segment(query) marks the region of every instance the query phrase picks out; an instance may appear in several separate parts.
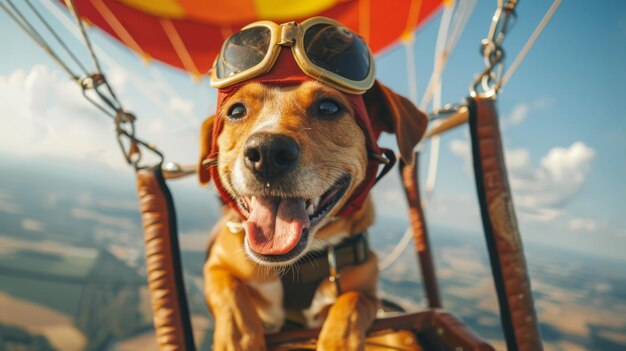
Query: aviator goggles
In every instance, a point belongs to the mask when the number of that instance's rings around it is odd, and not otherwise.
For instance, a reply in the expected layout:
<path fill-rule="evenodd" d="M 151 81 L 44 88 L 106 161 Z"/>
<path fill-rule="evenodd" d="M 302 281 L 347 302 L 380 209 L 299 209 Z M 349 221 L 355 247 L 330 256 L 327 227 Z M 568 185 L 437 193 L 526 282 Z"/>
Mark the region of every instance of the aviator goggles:
<path fill-rule="evenodd" d="M 336 21 L 323 17 L 315 17 L 300 23 L 290 22 L 279 25 L 270 21 L 254 22 L 228 38 L 224 43 L 210 73 L 212 87 L 224 88 L 260 76 L 270 71 L 276 62 L 282 47 L 290 47 L 297 64 L 304 73 L 312 78 L 323 82 L 341 91 L 352 94 L 362 94 L 374 85 L 375 73 L 373 56 L 367 45 L 358 35 Z"/>

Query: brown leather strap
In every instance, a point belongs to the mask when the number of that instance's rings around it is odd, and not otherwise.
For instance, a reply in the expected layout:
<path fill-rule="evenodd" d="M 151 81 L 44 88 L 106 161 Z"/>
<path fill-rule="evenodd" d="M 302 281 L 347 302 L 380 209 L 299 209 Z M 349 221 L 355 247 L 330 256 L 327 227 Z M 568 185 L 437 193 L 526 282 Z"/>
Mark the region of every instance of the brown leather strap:
<path fill-rule="evenodd" d="M 474 98 L 468 100 L 470 112 L 470 127 L 475 176 L 484 230 L 500 307 L 501 318 L 509 351 L 520 350 L 542 350 L 542 347 L 522 243 L 512 200 L 504 158 L 495 100 L 490 98 Z"/>
<path fill-rule="evenodd" d="M 323 279 L 329 278 L 330 274 L 330 268 L 328 256 L 329 249 L 324 250 L 311 253 L 304 257 L 294 264 L 292 272 L 285 274 L 281 277 L 284 293 L 283 306 L 287 309 L 295 309 L 300 310 L 308 308 L 311 304 L 313 298 L 318 286 Z M 335 254 L 338 271 L 349 266 L 361 264 L 367 260 L 369 251 L 369 247 L 366 233 L 360 233 L 350 237 L 333 247 Z"/>
<path fill-rule="evenodd" d="M 452 315 L 441 311 L 434 311 L 432 318 L 432 326 L 435 332 L 437 333 L 449 350 L 464 350 L 487 351 L 494 351 L 495 349 L 490 345 L 478 337 L 461 322 Z"/>
<path fill-rule="evenodd" d="M 428 307 L 433 308 L 438 308 L 442 307 L 435 271 L 434 263 L 432 258 L 428 235 L 419 191 L 418 174 L 418 152 L 414 157 L 413 165 L 405 164 L 401 159 L 400 168 L 403 186 L 409 208 L 409 217 L 412 231 L 415 250 L 417 254 L 421 271 L 425 291 L 428 302 Z"/>
<path fill-rule="evenodd" d="M 389 317 L 377 318 L 367 332 L 368 338 L 387 333 L 403 330 L 412 332 L 418 337 L 421 347 L 425 350 L 454 350 L 477 351 L 493 351 L 494 348 L 479 338 L 462 323 L 452 315 L 438 310 L 429 309 L 424 311 L 402 314 Z M 302 350 L 296 346 L 302 343 L 310 345 L 314 345 L 320 329 L 295 329 L 272 334 L 266 335 L 266 341 L 269 350 Z M 395 349 L 390 345 L 385 345 L 389 347 L 383 349 Z"/>
<path fill-rule="evenodd" d="M 432 311 L 422 311 L 422 312 L 402 314 L 397 316 L 382 318 L 377 318 L 368 331 L 369 334 L 386 330 L 398 330 L 402 329 L 416 331 L 423 330 L 431 324 Z M 266 335 L 266 342 L 269 350 L 272 350 L 278 346 L 287 343 L 314 341 L 319 335 L 320 329 L 311 329 L 297 328 L 299 329 L 288 330 L 273 334 Z"/>
<path fill-rule="evenodd" d="M 146 267 L 153 313 L 153 321 L 157 336 L 157 340 L 160 350 L 169 350 L 191 351 L 195 350 L 184 286 L 176 226 L 176 220 L 172 198 L 162 176 L 160 165 L 150 169 L 141 169 L 137 171 L 137 186 L 144 229 Z"/>

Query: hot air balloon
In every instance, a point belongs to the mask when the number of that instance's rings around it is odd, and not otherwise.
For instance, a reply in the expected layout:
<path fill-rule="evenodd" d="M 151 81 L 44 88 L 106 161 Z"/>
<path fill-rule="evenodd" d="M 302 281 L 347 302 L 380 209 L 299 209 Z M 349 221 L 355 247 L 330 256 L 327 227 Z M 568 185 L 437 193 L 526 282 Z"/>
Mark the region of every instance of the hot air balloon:
<path fill-rule="evenodd" d="M 290 21 L 300 21 L 315 16 L 329 17 L 337 20 L 362 36 L 375 54 L 381 52 L 404 36 L 408 36 L 436 12 L 442 5 L 442 1 L 434 0 L 413 1 L 409 0 L 378 1 L 366 0 L 281 1 L 277 0 L 194 1 L 190 0 L 139 1 L 135 0 L 74 0 L 76 8 L 81 16 L 101 29 L 147 60 L 154 59 L 197 75 L 205 74 L 210 68 L 225 39 L 249 23 L 260 20 L 269 20 L 279 23 Z"/>
<path fill-rule="evenodd" d="M 225 39 L 249 23 L 260 20 L 270 20 L 275 22 L 300 21 L 315 16 L 331 17 L 359 34 L 376 54 L 407 38 L 439 10 L 452 2 L 432 0 L 330 0 L 310 1 L 262 0 L 199 1 L 191 0 L 59 0 L 75 14 L 82 29 L 83 23 L 96 26 L 148 61 L 156 60 L 199 77 L 208 72 Z M 492 261 L 493 274 L 502 313 L 502 322 L 509 349 L 542 350 L 525 262 L 510 198 L 493 98 L 499 91 L 501 79 L 495 69 L 503 60 L 502 42 L 508 19 L 515 10 L 516 1 L 499 1 L 488 40 L 483 48 L 487 66 L 474 83 L 473 96 L 452 116 L 428 133 L 430 137 L 469 120 L 474 150 L 475 171 L 486 238 Z M 157 339 L 162 350 L 195 350 L 184 289 L 172 199 L 164 179 L 191 173 L 177 168 L 163 168 L 162 162 L 150 167 L 140 166 L 136 156 L 140 148 L 146 148 L 162 156 L 158 150 L 135 136 L 133 124 L 135 117 L 122 108 L 98 67 L 98 73 L 78 79 L 84 90 L 95 89 L 114 119 L 118 138 L 128 162 L 136 167 L 145 231 L 147 265 Z M 453 315 L 442 309 L 417 183 L 417 169 L 404 165 L 401 169 L 410 210 L 411 224 L 428 304 L 424 310 L 377 319 L 372 328 L 372 343 L 404 350 L 493 350 L 491 346 L 462 325 Z M 268 345 L 275 350 L 310 349 L 315 347 L 316 330 L 291 330 L 268 336 Z M 440 75 L 444 58 L 434 68 Z M 104 85 L 109 89 L 108 96 L 97 88 Z M 130 142 L 130 147 L 123 147 L 122 138 Z"/>

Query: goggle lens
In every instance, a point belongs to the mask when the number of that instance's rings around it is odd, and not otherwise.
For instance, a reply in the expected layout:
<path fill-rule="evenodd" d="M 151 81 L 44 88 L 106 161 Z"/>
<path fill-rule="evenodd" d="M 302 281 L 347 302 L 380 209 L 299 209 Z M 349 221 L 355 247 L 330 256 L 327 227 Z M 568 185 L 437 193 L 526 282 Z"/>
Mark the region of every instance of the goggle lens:
<path fill-rule="evenodd" d="M 271 36 L 271 30 L 266 27 L 255 27 L 246 29 L 234 34 L 226 41 L 216 64 L 216 75 L 218 79 L 227 78 L 258 65 L 268 54 L 270 48 Z"/>
<path fill-rule="evenodd" d="M 367 46 L 360 37 L 346 28 L 328 24 L 317 24 L 310 27 L 304 35 L 303 45 L 306 55 L 312 63 L 323 69 L 353 81 L 362 81 L 367 77 L 370 70 L 370 58 Z"/>

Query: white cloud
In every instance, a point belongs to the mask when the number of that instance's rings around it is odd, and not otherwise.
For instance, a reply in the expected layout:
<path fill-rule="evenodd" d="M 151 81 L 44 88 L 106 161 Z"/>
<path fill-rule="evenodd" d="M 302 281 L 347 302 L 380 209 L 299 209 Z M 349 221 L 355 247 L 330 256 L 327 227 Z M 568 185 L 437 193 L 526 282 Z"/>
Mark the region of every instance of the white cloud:
<path fill-rule="evenodd" d="M 616 229 L 614 233 L 616 237 L 626 238 L 626 229 Z"/>
<path fill-rule="evenodd" d="M 112 122 L 84 98 L 79 87 L 61 72 L 52 70 L 42 65 L 35 65 L 28 71 L 19 69 L 0 77 L 0 105 L 3 109 L 0 120 L 0 153 L 9 154 L 19 157 L 38 157 L 61 158 L 98 163 L 114 168 L 127 169 L 127 165 L 121 154 L 116 140 Z M 167 154 L 168 159 L 184 163 L 195 162 L 197 149 L 197 127 L 200 123 L 181 123 L 187 127 L 180 129 L 181 121 L 191 121 L 195 107 L 193 101 L 173 96 L 163 97 L 162 88 L 147 84 L 143 96 L 129 95 L 139 99 L 134 100 L 141 109 L 138 113 L 137 135 L 150 143 L 154 143 Z M 113 73 L 113 79 L 116 91 L 122 91 L 128 83 L 147 82 L 147 80 L 132 74 L 122 78 L 123 74 Z M 133 101 L 120 96 L 127 109 Z M 155 158 L 148 156 L 143 159 L 146 163 L 152 162 Z M 163 118 L 168 115 L 176 118 Z M 173 124 L 179 128 L 172 128 Z"/>
<path fill-rule="evenodd" d="M 173 114 L 181 114 L 188 118 L 193 118 L 194 112 L 194 104 L 192 100 L 186 99 L 181 98 L 177 96 L 171 96 L 168 106 Z"/>
<path fill-rule="evenodd" d="M 107 71 L 107 75 L 106 73 L 107 80 L 117 94 L 123 94 L 126 89 L 129 77 L 125 69 L 118 65 L 110 67 Z"/>
<path fill-rule="evenodd" d="M 454 139 L 450 142 L 450 149 L 453 154 L 460 157 L 464 160 L 464 169 L 469 173 L 471 173 L 472 165 L 472 157 L 470 145 L 468 140 Z"/>
<path fill-rule="evenodd" d="M 21 225 L 22 229 L 27 230 L 25 231 L 42 232 L 44 229 L 44 224 L 41 222 L 37 220 L 30 218 L 22 218 Z"/>
<path fill-rule="evenodd" d="M 516 105 L 511 112 L 501 120 L 501 125 L 503 129 L 521 124 L 524 120 L 525 121 L 532 111 L 533 111 L 549 108 L 552 104 L 552 99 L 548 98 L 540 98 L 530 102 L 523 102 Z"/>
<path fill-rule="evenodd" d="M 518 125 L 524 121 L 527 117 L 530 110 L 530 105 L 526 103 L 522 103 L 515 106 L 513 110 L 509 116 L 502 121 L 505 126 L 513 126 Z"/>
<path fill-rule="evenodd" d="M 528 219 L 543 220 L 550 220 L 559 216 L 567 202 L 580 190 L 591 168 L 591 163 L 595 155 L 595 151 L 579 140 L 568 147 L 554 147 L 542 158 L 538 167 L 533 166 L 529 151 L 523 148 L 511 149 L 505 149 L 505 156 L 511 187 L 513 191 L 515 203 Z M 468 140 L 455 139 L 450 142 L 450 149 L 452 153 L 464 159 L 465 167 L 469 172 L 471 165 L 471 152 Z"/>
<path fill-rule="evenodd" d="M 595 232 L 598 228 L 598 223 L 594 220 L 586 218 L 574 218 L 569 220 L 568 224 L 568 228 L 573 231 L 580 231 Z"/>
<path fill-rule="evenodd" d="M 93 161 L 118 166 L 123 164 L 116 146 L 110 121 L 86 101 L 75 83 L 64 77 L 60 78 L 57 72 L 52 72 L 42 65 L 36 65 L 27 73 L 21 70 L 17 70 L 7 76 L 0 76 L 0 104 L 5 112 L 0 115 L 0 123 L 4 126 L 0 140 L 0 152 L 24 156 L 38 155 L 43 156 L 59 156 L 77 159 L 89 159 Z"/>
<path fill-rule="evenodd" d="M 464 194 L 447 191 L 445 188 L 440 191 L 435 191 L 425 210 L 428 220 L 427 222 L 448 227 L 466 231 L 478 230 L 482 229 L 478 201 L 474 194 Z"/>
<path fill-rule="evenodd" d="M 511 185 L 514 190 L 516 203 L 524 207 L 546 209 L 560 209 L 576 194 L 583 184 L 591 167 L 591 162 L 595 156 L 595 151 L 583 143 L 579 141 L 566 148 L 562 147 L 554 147 L 541 159 L 540 167 L 533 169 L 530 163 L 520 169 L 511 169 L 510 174 Z"/>

